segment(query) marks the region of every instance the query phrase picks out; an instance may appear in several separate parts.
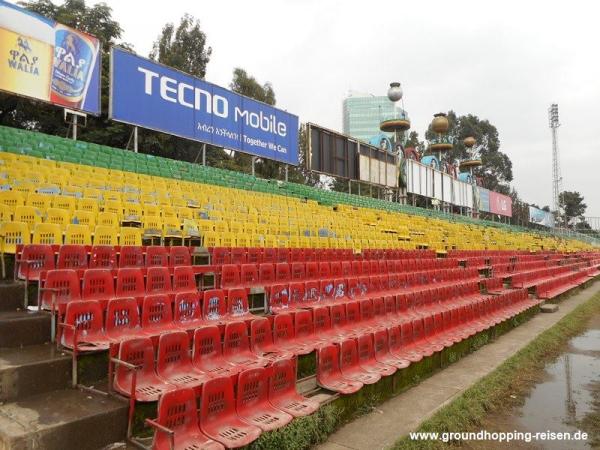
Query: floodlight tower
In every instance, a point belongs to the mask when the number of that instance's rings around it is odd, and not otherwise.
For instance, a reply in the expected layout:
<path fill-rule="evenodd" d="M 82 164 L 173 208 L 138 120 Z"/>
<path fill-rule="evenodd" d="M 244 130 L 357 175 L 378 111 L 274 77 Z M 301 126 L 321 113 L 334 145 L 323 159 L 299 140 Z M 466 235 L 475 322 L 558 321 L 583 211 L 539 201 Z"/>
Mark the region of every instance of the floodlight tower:
<path fill-rule="evenodd" d="M 561 190 L 562 177 L 561 176 L 559 152 L 557 136 L 557 130 L 560 125 L 558 110 L 558 104 L 551 104 L 549 111 L 549 125 L 552 132 L 552 156 L 553 160 L 552 169 L 553 191 L 553 205 L 557 215 L 559 212 L 559 197 Z"/>

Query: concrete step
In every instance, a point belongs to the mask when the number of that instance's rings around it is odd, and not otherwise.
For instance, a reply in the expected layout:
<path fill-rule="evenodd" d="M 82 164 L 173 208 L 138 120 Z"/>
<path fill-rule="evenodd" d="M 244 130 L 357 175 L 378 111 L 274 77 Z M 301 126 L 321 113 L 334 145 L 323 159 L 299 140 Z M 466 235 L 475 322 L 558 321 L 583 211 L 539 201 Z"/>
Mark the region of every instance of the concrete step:
<path fill-rule="evenodd" d="M 124 441 L 126 436 L 127 420 L 127 404 L 117 399 L 74 389 L 64 389 L 50 392 L 0 406 L 0 450 L 97 450 L 115 442 Z"/>
<path fill-rule="evenodd" d="M 20 282 L 6 281 L 0 281 L 0 311 L 13 311 L 24 307 L 24 283 Z M 29 300 L 30 304 L 35 304 L 36 300 L 31 292 Z"/>
<path fill-rule="evenodd" d="M 59 389 L 64 389 L 68 387 L 71 381 L 71 356 L 59 351 L 51 344 L 38 345 L 19 348 L 0 348 L 0 402 L 11 401 Z"/>
<path fill-rule="evenodd" d="M 0 313 L 0 347 L 16 347 L 42 344 L 50 341 L 51 316 L 48 312 L 26 311 L 5 311 Z"/>

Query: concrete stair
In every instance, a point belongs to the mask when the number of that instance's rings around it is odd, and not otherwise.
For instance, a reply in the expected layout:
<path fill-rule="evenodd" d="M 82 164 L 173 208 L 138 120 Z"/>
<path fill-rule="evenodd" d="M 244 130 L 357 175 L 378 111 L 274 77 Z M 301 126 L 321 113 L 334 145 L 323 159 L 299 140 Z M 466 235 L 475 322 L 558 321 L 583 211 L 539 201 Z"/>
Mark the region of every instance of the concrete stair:
<path fill-rule="evenodd" d="M 0 283 L 0 450 L 97 450 L 119 441 L 124 442 L 126 435 L 128 404 L 123 400 L 70 387 L 72 370 L 70 353 L 58 350 L 55 345 L 50 343 L 50 314 L 46 312 L 28 311 L 23 310 L 24 285 L 20 283 Z"/>

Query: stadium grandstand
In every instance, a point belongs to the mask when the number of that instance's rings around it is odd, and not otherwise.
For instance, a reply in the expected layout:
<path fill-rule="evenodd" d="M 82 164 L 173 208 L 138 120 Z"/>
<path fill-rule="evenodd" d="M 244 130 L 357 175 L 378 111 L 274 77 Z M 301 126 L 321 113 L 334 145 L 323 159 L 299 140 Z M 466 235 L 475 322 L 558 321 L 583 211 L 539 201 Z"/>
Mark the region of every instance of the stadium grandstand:
<path fill-rule="evenodd" d="M 5 448 L 16 448 L 19 441 L 45 448 L 64 448 L 66 436 L 77 436 L 79 449 L 96 448 L 124 440 L 155 449 L 234 448 L 248 445 L 277 428 L 291 426 L 329 403 L 356 396 L 366 389 L 391 393 L 389 379 L 401 385 L 406 373 L 431 370 L 432 361 L 451 360 L 450 353 L 470 349 L 476 336 L 501 334 L 539 311 L 540 304 L 588 283 L 600 274 L 600 252 L 586 241 L 494 223 L 450 216 L 395 203 L 260 178 L 242 174 L 28 131 L 0 127 L 0 145 L 2 270 L 7 283 L 1 286 L 0 343 L 6 363 L 1 369 L 18 375 L 4 378 L 0 397 L 5 411 L 0 417 L 0 439 Z M 24 426 L 28 413 L 50 403 L 63 411 L 59 425 L 45 426 L 42 412 L 35 425 Z M 97 423 L 106 423 L 106 433 L 90 432 Z"/>

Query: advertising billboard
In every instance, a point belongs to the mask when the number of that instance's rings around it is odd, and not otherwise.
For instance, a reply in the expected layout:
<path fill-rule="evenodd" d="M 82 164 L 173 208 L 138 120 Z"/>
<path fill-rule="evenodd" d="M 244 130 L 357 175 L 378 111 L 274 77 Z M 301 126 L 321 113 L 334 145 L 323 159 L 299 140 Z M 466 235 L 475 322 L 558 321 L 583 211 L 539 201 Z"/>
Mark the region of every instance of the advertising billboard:
<path fill-rule="evenodd" d="M 490 212 L 494 214 L 503 215 L 503 216 L 512 217 L 512 201 L 511 197 L 491 191 L 490 190 L 489 196 Z"/>
<path fill-rule="evenodd" d="M 550 212 L 545 211 L 534 207 L 529 205 L 529 221 L 536 224 L 548 227 L 555 227 L 555 220 L 554 215 Z"/>
<path fill-rule="evenodd" d="M 100 114 L 100 78 L 101 57 L 99 40 L 95 37 L 71 28 L 2 0 L 0 1 L 0 90 L 96 115 Z"/>
<path fill-rule="evenodd" d="M 306 129 L 309 145 L 308 151 L 307 168 L 313 171 L 330 175 L 357 180 L 359 179 L 359 167 L 358 156 L 360 143 L 356 140 L 335 131 L 329 130 L 314 124 L 308 123 Z"/>
<path fill-rule="evenodd" d="M 109 116 L 114 120 L 262 157 L 294 165 L 298 165 L 298 117 L 294 115 L 194 77 L 119 48 L 111 48 L 111 71 Z"/>

